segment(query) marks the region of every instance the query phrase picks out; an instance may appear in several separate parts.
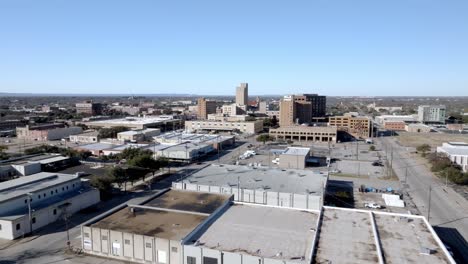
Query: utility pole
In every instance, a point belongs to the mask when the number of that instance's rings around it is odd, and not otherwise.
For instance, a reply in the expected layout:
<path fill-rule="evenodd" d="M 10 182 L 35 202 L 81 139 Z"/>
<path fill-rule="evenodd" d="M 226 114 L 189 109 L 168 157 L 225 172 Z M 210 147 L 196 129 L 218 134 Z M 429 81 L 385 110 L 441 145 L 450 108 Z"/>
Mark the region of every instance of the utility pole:
<path fill-rule="evenodd" d="M 405 184 L 407 184 L 408 169 L 408 168 L 409 167 L 405 167 Z"/>
<path fill-rule="evenodd" d="M 432 187 L 430 184 L 429 189 L 429 195 L 428 202 L 429 200 L 428 205 L 428 210 L 427 219 L 429 223 L 430 220 L 430 216 L 431 200 L 431 195 Z"/>
<path fill-rule="evenodd" d="M 393 146 L 391 146 L 390 161 L 389 176 L 392 177 L 393 177 Z"/>

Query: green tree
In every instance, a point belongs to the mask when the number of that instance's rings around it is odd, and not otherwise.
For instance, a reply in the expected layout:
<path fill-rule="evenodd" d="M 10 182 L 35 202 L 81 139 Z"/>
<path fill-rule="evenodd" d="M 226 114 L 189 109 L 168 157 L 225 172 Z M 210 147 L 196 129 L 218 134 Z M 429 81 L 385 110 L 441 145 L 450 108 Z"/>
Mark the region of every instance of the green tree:
<path fill-rule="evenodd" d="M 125 169 L 119 166 L 118 166 L 110 168 L 107 172 L 107 177 L 109 177 L 114 180 L 112 181 L 117 184 L 120 189 L 123 185 L 126 192 L 126 184 L 129 179 L 128 177 Z"/>
<path fill-rule="evenodd" d="M 9 158 L 9 156 L 7 153 L 3 152 L 8 149 L 8 147 L 4 145 L 0 145 L 0 160 L 4 160 Z"/>
<path fill-rule="evenodd" d="M 369 151 L 375 151 L 376 149 L 377 148 L 373 145 L 372 145 L 369 147 Z"/>
<path fill-rule="evenodd" d="M 422 156 L 425 157 L 427 153 L 431 151 L 431 146 L 427 144 L 421 144 L 423 145 L 419 145 L 416 149 L 417 151 L 421 153 Z"/>
<path fill-rule="evenodd" d="M 104 176 L 93 176 L 90 180 L 90 182 L 91 186 L 92 186 L 100 191 L 101 196 L 104 200 L 110 197 L 113 188 L 113 184 L 115 180 L 112 176 L 106 175 L 102 175 Z"/>
<path fill-rule="evenodd" d="M 264 134 L 260 135 L 255 139 L 259 142 L 263 142 L 264 145 L 267 141 L 273 141 L 274 139 L 274 138 L 267 134 Z"/>

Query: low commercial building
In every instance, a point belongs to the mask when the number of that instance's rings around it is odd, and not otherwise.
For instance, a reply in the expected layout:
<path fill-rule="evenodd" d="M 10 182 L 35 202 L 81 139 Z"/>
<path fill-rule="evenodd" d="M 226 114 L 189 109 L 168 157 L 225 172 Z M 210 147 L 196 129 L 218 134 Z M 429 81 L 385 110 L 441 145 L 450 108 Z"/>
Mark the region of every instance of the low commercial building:
<path fill-rule="evenodd" d="M 181 129 L 182 125 L 182 121 L 171 116 L 160 116 L 155 116 L 133 117 L 129 117 L 117 119 L 103 120 L 92 121 L 88 122 L 84 122 L 84 124 L 91 128 L 103 128 L 122 127 L 126 127 L 130 129 L 135 130 L 150 128 L 158 128 L 162 131 Z"/>
<path fill-rule="evenodd" d="M 346 114 L 343 116 L 337 116 L 329 117 L 329 126 L 337 127 L 338 131 L 342 131 L 348 133 L 356 138 L 367 138 L 372 136 L 372 132 L 373 128 L 372 121 L 369 117 L 363 116 L 355 116 L 352 114 Z"/>
<path fill-rule="evenodd" d="M 307 159 L 310 155 L 310 148 L 294 147 L 288 147 L 286 150 L 279 155 L 279 164 L 278 164 L 280 168 L 288 168 L 303 169 L 306 167 L 306 163 Z"/>
<path fill-rule="evenodd" d="M 322 126 L 285 126 L 287 127 L 282 127 L 271 129 L 269 131 L 270 136 L 274 137 L 276 140 L 280 139 L 285 140 L 289 140 L 301 142 L 337 142 L 337 127 L 330 126 L 326 127 Z"/>
<path fill-rule="evenodd" d="M 236 201 L 286 207 L 319 210 L 323 204 L 323 200 L 328 178 L 327 174 L 315 171 L 307 170 L 284 169 L 221 164 L 213 164 L 198 171 L 184 179 L 182 182 L 173 182 L 172 188 L 216 193 L 233 194 Z"/>
<path fill-rule="evenodd" d="M 357 263 L 361 264 L 380 263 L 456 263 L 424 216 L 391 213 L 376 211 L 369 211 L 325 206 L 321 214 L 317 231 L 314 238 L 315 246 L 313 250 L 313 263 Z"/>
<path fill-rule="evenodd" d="M 202 144 L 188 142 L 180 144 L 174 145 L 163 144 L 154 146 L 154 158 L 164 157 L 174 161 L 178 161 L 189 162 L 200 159 L 205 156 L 214 151 L 213 145 L 206 144 L 200 143 Z"/>
<path fill-rule="evenodd" d="M 117 139 L 123 141 L 151 141 L 153 136 L 157 136 L 159 135 L 161 130 L 160 129 L 152 128 L 146 128 L 148 129 L 137 130 L 133 130 L 121 132 L 117 134 Z"/>
<path fill-rule="evenodd" d="M 317 231 L 317 224 L 319 217 L 319 212 L 294 209 L 289 209 L 249 204 L 236 204 L 228 208 L 216 221 L 203 232 L 199 232 L 184 247 L 184 263 L 241 264 L 277 264 L 281 263 L 294 264 L 307 264 L 311 263 L 314 238 Z"/>
<path fill-rule="evenodd" d="M 16 134 L 18 139 L 42 141 L 58 140 L 69 137 L 68 136 L 82 133 L 82 127 L 65 127 L 64 124 L 45 124 L 42 125 L 19 127 L 16 128 Z"/>
<path fill-rule="evenodd" d="M 60 219 L 65 214 L 69 215 L 91 206 L 99 202 L 99 191 L 90 187 L 77 176 L 66 174 L 41 172 L 39 173 L 19 178 L 4 182 L 0 185 L 0 238 L 11 240 L 25 235 L 33 231 L 56 221 Z"/>
<path fill-rule="evenodd" d="M 443 143 L 441 147 L 437 147 L 437 153 L 442 153 L 446 155 L 452 162 L 458 165 L 462 168 L 463 172 L 468 172 L 468 143 L 462 142 L 449 142 L 447 143 Z"/>
<path fill-rule="evenodd" d="M 387 130 L 394 131 L 405 131 L 406 127 L 406 123 L 403 121 L 385 121 L 383 125 L 383 128 Z"/>
<path fill-rule="evenodd" d="M 382 115 L 380 116 L 376 116 L 374 119 L 376 123 L 382 126 L 383 126 L 385 122 L 399 122 L 412 123 L 416 123 L 417 121 L 417 116 L 415 115 Z"/>
<path fill-rule="evenodd" d="M 94 143 L 99 142 L 99 132 L 97 131 L 89 131 L 91 132 L 87 132 L 79 134 L 74 135 L 70 135 L 70 142 L 77 143 Z"/>
<path fill-rule="evenodd" d="M 405 129 L 407 132 L 414 133 L 428 133 L 432 131 L 431 127 L 428 126 L 423 124 L 407 124 L 405 125 Z"/>
<path fill-rule="evenodd" d="M 19 120 L 1 120 L 0 123 L 0 131 L 7 131 L 14 130 L 17 128 L 15 127 L 20 127 L 25 126 L 26 120 L 21 120 L 17 119 Z"/>
<path fill-rule="evenodd" d="M 203 131 L 218 132 L 222 131 L 235 132 L 237 131 L 242 133 L 251 134 L 255 134 L 263 131 L 263 121 L 259 120 L 253 121 L 231 121 L 233 122 L 228 121 L 204 120 L 196 120 L 194 121 L 185 121 L 185 130 L 190 133 L 194 132 Z"/>
<path fill-rule="evenodd" d="M 100 216 L 85 223 L 81 226 L 82 248 L 85 253 L 116 259 L 141 263 L 153 263 L 180 264 L 184 263 L 184 252 L 183 245 L 192 239 L 193 235 L 199 230 L 206 227 L 217 216 L 229 206 L 232 198 L 227 195 L 191 192 L 176 190 L 165 190 L 138 204 L 124 204 Z"/>
<path fill-rule="evenodd" d="M 20 157 L 13 158 L 6 160 L 0 161 L 0 180 L 7 180 L 18 177 L 27 176 L 41 172 L 51 172 L 66 168 L 74 164 L 75 160 L 71 158 L 56 154 L 42 154 L 40 155 L 31 155 Z"/>
<path fill-rule="evenodd" d="M 162 135 L 153 138 L 155 142 L 163 144 L 176 144 L 191 143 L 212 145 L 215 150 L 219 148 L 223 149 L 227 148 L 235 143 L 235 138 L 232 136 L 227 136 L 208 134 L 199 134 L 180 132 L 169 132 Z"/>
<path fill-rule="evenodd" d="M 74 149 L 78 150 L 79 151 L 88 151 L 92 153 L 92 155 L 96 156 L 100 156 L 104 155 L 104 156 L 112 154 L 118 154 L 120 153 L 124 150 L 128 148 L 149 148 L 150 144 L 125 143 L 122 143 L 118 141 L 118 142 L 113 143 L 109 142 L 101 142 L 83 145 L 74 147 Z"/>

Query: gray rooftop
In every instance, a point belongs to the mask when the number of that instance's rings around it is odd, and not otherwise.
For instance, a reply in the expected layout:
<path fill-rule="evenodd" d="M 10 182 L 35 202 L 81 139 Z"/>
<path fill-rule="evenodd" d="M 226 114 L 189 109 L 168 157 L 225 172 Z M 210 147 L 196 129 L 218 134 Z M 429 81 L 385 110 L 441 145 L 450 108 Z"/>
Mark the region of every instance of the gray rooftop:
<path fill-rule="evenodd" d="M 287 209 L 264 206 L 234 204 L 223 215 L 210 226 L 206 232 L 202 234 L 198 240 L 200 246 L 224 251 L 244 253 L 255 256 L 286 261 L 289 263 L 310 263 L 310 255 L 318 217 L 318 213 L 292 209 Z"/>
<path fill-rule="evenodd" d="M 70 181 L 79 178 L 75 175 L 57 173 L 39 172 L 41 173 L 34 174 L 0 183 L 0 203 L 11 199 L 25 195 L 31 192 L 33 193 L 52 186 Z"/>
<path fill-rule="evenodd" d="M 307 170 L 285 169 L 262 167 L 255 167 L 235 165 L 217 164 L 213 164 L 191 175 L 184 180 L 185 183 L 189 183 L 202 185 L 221 186 L 237 186 L 240 181 L 240 187 L 246 189 L 260 189 L 274 192 L 278 192 L 302 194 L 306 193 L 320 195 L 323 193 L 323 188 L 327 180 L 327 175 L 317 171 Z"/>
<path fill-rule="evenodd" d="M 318 243 L 316 248 L 315 263 L 379 263 L 379 256 L 387 263 L 450 263 L 451 257 L 442 249 L 441 245 L 436 241 L 437 235 L 431 232 L 430 228 L 421 216 L 406 215 L 350 209 L 324 207 L 323 218 L 318 237 Z M 423 254 L 425 248 L 433 250 L 433 254 Z M 383 254 L 379 255 L 377 240 Z M 374 220 L 377 236 L 373 230 L 373 224 Z"/>

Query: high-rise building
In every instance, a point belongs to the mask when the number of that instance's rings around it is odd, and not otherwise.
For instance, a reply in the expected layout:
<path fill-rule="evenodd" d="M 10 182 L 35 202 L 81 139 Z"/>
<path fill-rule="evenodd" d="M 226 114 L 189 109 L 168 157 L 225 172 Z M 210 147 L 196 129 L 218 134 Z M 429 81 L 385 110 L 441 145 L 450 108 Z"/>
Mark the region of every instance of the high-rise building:
<path fill-rule="evenodd" d="M 292 95 L 286 96 L 281 100 L 280 105 L 280 126 L 289 126 L 294 124 L 311 123 L 314 117 L 321 117 L 325 116 L 326 110 L 326 96 L 320 96 L 316 94 L 304 94 L 300 95 Z"/>
<path fill-rule="evenodd" d="M 240 86 L 237 87 L 236 92 L 236 104 L 239 105 L 247 105 L 248 103 L 248 83 L 241 83 Z"/>
<path fill-rule="evenodd" d="M 418 108 L 418 121 L 426 123 L 445 123 L 446 110 L 446 106 L 444 105 L 420 105 Z"/>
<path fill-rule="evenodd" d="M 82 114 L 95 115 L 100 115 L 102 112 L 102 105 L 99 103 L 94 103 L 91 101 L 87 101 L 80 103 L 76 103 L 76 110 L 77 114 Z"/>
<path fill-rule="evenodd" d="M 198 102 L 198 109 L 197 118 L 201 120 L 203 120 L 207 119 L 208 115 L 208 114 L 212 114 L 216 113 L 216 109 L 217 109 L 215 101 L 209 101 L 204 98 L 199 98 L 197 102 Z"/>

